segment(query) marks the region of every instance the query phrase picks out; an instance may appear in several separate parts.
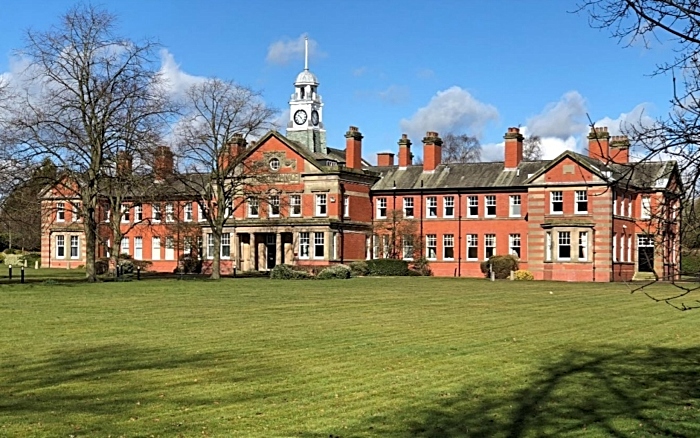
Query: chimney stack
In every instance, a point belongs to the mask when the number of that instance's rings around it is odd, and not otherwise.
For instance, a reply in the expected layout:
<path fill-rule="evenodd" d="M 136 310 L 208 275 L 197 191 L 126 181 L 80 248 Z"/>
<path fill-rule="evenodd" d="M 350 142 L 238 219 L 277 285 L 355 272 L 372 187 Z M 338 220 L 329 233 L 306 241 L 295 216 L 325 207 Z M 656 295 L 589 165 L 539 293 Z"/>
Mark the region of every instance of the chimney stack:
<path fill-rule="evenodd" d="M 394 160 L 395 154 L 394 154 L 390 152 L 381 152 L 377 154 L 377 165 L 381 167 L 392 166 L 394 166 Z"/>
<path fill-rule="evenodd" d="M 399 161 L 399 167 L 404 168 L 408 166 L 412 165 L 412 156 L 410 148 L 412 143 L 408 138 L 407 134 L 402 134 L 402 138 L 398 141 L 399 149 L 398 159 Z"/>
<path fill-rule="evenodd" d="M 423 150 L 423 170 L 427 172 L 432 172 L 441 163 L 442 153 L 442 141 L 437 132 L 428 131 L 422 141 L 424 145 Z"/>
<path fill-rule="evenodd" d="M 504 162 L 504 168 L 508 170 L 512 170 L 516 169 L 523 159 L 523 140 L 524 138 L 518 127 L 509 127 L 504 137 L 505 141 Z"/>
<path fill-rule="evenodd" d="M 630 141 L 626 135 L 621 135 L 617 136 L 612 136 L 610 143 L 610 153 L 612 161 L 616 163 L 623 164 L 627 164 L 629 161 L 629 155 Z"/>
<path fill-rule="evenodd" d="M 133 166 L 133 159 L 131 155 L 126 151 L 120 151 L 117 153 L 116 164 L 116 173 L 118 177 L 127 177 L 131 175 Z"/>
<path fill-rule="evenodd" d="M 245 138 L 239 133 L 234 133 L 225 146 L 223 147 L 219 157 L 220 161 L 220 166 L 223 171 L 230 163 L 235 161 L 238 156 L 244 153 L 247 145 Z"/>
<path fill-rule="evenodd" d="M 592 128 L 588 136 L 589 144 L 588 142 L 589 157 L 598 159 L 605 162 L 610 161 L 609 141 L 610 137 L 607 127 L 596 127 Z"/>
<path fill-rule="evenodd" d="M 344 165 L 348 168 L 357 169 L 362 169 L 362 159 L 361 155 L 362 151 L 362 139 L 363 137 L 356 126 L 350 126 L 345 135 L 346 141 L 346 164 Z"/>
<path fill-rule="evenodd" d="M 156 181 L 163 181 L 169 178 L 173 174 L 174 164 L 173 154 L 170 148 L 166 146 L 159 146 L 155 148 L 154 157 L 154 164 L 153 168 Z"/>

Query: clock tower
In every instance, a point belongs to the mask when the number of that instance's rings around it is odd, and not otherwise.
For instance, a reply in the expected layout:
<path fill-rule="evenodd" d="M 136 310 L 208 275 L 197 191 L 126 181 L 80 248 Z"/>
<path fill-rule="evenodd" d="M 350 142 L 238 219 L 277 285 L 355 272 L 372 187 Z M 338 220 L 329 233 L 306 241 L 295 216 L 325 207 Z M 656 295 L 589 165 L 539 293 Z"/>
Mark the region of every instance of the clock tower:
<path fill-rule="evenodd" d="M 312 152 L 327 153 L 326 133 L 323 123 L 322 101 L 317 89 L 319 84 L 315 75 L 308 70 L 308 38 L 305 38 L 305 68 L 297 77 L 294 84 L 295 92 L 289 101 L 290 109 L 290 119 L 287 125 L 286 137 L 305 145 Z"/>

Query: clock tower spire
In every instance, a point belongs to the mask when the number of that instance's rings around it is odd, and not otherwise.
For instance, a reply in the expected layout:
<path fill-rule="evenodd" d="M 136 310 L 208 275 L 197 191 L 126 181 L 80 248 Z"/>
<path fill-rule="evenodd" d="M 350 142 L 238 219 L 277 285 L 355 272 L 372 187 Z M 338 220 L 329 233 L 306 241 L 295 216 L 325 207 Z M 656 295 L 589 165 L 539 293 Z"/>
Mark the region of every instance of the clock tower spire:
<path fill-rule="evenodd" d="M 315 75 L 308 70 L 308 37 L 305 37 L 305 43 L 304 70 L 298 75 L 294 83 L 295 91 L 291 96 L 289 103 L 290 107 L 290 120 L 288 121 L 286 135 L 289 139 L 299 142 L 308 148 L 310 152 L 327 153 L 326 134 L 323 123 L 322 112 L 323 102 L 317 91 L 319 83 Z"/>

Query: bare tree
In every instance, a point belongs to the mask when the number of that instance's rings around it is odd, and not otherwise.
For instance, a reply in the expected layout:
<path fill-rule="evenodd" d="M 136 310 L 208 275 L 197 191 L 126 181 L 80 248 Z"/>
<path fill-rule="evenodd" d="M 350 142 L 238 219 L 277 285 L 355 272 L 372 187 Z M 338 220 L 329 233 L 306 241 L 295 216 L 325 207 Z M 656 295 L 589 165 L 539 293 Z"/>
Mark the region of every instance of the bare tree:
<path fill-rule="evenodd" d="M 186 113 L 176 129 L 176 148 L 179 165 L 175 176 L 182 187 L 198 201 L 203 217 L 211 229 L 214 251 L 212 256 L 211 278 L 220 279 L 220 256 L 221 238 L 225 225 L 235 222 L 235 212 L 249 201 L 259 205 L 265 202 L 268 191 L 266 165 L 249 158 L 245 147 L 247 138 L 254 138 L 272 126 L 272 120 L 277 111 L 266 105 L 258 92 L 230 81 L 211 79 L 194 85 L 186 92 Z"/>
<path fill-rule="evenodd" d="M 540 136 L 535 135 L 531 135 L 524 139 L 523 144 L 523 160 L 528 161 L 535 161 L 543 159 L 543 152 L 541 144 L 541 140 Z"/>
<path fill-rule="evenodd" d="M 410 218 L 405 218 L 402 210 L 389 210 L 386 219 L 376 220 L 373 225 L 373 233 L 377 241 L 375 241 L 375 257 L 397 259 L 408 258 L 412 259 L 420 257 L 422 248 L 417 221 Z"/>
<path fill-rule="evenodd" d="M 443 138 L 442 152 L 443 156 L 442 162 L 447 163 L 458 163 L 479 162 L 481 159 L 481 147 L 480 143 L 476 137 L 469 136 L 465 134 L 456 134 L 449 132 Z"/>
<path fill-rule="evenodd" d="M 24 75 L 24 94 L 15 101 L 5 138 L 6 143 L 14 145 L 13 156 L 28 161 L 49 158 L 57 167 L 62 178 L 55 183 L 63 185 L 62 191 L 74 193 L 79 199 L 86 247 L 86 276 L 89 281 L 96 281 L 95 265 L 97 233 L 97 210 L 102 182 L 108 174 L 107 168 L 126 143 L 135 145 L 152 139 L 153 120 L 161 118 L 169 112 L 161 79 L 155 67 L 157 45 L 149 41 L 135 42 L 118 36 L 114 33 L 115 17 L 107 11 L 90 6 L 77 6 L 63 15 L 59 24 L 46 31 L 28 31 L 26 48 L 20 53 L 31 61 Z"/>

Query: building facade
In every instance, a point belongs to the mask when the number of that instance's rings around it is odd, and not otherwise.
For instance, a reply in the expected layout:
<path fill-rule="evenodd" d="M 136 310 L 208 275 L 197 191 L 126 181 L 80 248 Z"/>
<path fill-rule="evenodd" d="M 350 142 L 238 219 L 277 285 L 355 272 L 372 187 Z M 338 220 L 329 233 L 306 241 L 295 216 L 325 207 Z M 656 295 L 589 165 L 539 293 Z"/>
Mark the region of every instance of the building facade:
<path fill-rule="evenodd" d="M 681 185 L 676 162 L 629 163 L 629 142 L 625 136 L 610 136 L 604 127 L 590 132 L 588 156 L 568 151 L 552 160 L 523 161 L 523 137 L 517 128 L 509 128 L 505 135 L 504 162 L 442 163 L 442 141 L 437 132 L 428 132 L 422 140 L 423 165 L 413 165 L 412 141 L 404 135 L 399 139 L 397 153 L 378 153 L 376 167 L 362 160 L 362 134 L 352 125 L 345 135 L 345 149 L 328 148 L 318 81 L 307 66 L 295 81 L 286 136 L 272 130 L 250 146 L 241 137 L 235 140 L 247 159 L 265 164 L 271 183 L 264 202 L 251 198 L 233 210 L 226 224 L 219 248 L 214 248 L 211 230 L 203 219 L 196 196 L 174 194 L 161 198 L 135 195 L 123 201 L 119 222 L 124 238 L 113 246 L 106 197 L 99 210 L 98 257 L 109 257 L 108 248 L 151 263 L 152 271 L 173 272 L 185 258 L 201 258 L 206 272 L 215 251 L 221 252 L 222 272 L 269 270 L 279 263 L 318 266 L 382 257 L 427 260 L 435 276 L 482 277 L 480 263 L 494 255 L 512 254 L 519 258 L 521 268 L 531 271 L 536 279 L 548 280 L 608 282 L 675 275 L 680 258 L 678 227 Z M 76 194 L 53 186 L 43 193 L 42 267 L 74 268 L 85 264 L 85 241 Z M 155 177 L 166 184 L 174 166 L 172 152 L 162 146 L 154 168 Z"/>

